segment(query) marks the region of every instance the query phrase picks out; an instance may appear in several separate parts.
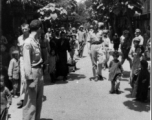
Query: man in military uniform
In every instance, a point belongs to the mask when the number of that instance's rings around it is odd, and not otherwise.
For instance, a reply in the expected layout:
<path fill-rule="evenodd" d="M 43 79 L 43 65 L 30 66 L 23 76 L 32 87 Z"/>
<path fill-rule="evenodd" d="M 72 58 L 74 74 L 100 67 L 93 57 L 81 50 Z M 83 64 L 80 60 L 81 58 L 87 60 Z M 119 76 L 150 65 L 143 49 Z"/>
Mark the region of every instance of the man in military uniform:
<path fill-rule="evenodd" d="M 89 48 L 92 63 L 92 67 L 94 79 L 95 81 L 102 80 L 103 80 L 102 73 L 102 64 L 99 64 L 98 59 L 99 52 L 98 54 L 98 52 L 102 45 L 103 40 L 102 39 L 103 29 L 104 23 L 100 22 L 98 24 L 98 28 L 97 32 L 92 32 L 94 33 L 90 34 L 90 48 L 89 46 L 90 50 Z"/>
<path fill-rule="evenodd" d="M 25 40 L 23 48 L 23 52 L 24 68 L 26 81 L 25 90 L 25 95 L 23 111 L 23 120 L 40 120 L 40 115 L 42 106 L 43 88 L 43 82 L 42 63 L 42 59 L 40 49 L 39 39 L 41 35 L 41 22 L 38 20 L 33 20 L 30 24 L 30 28 L 31 32 L 28 38 Z"/>

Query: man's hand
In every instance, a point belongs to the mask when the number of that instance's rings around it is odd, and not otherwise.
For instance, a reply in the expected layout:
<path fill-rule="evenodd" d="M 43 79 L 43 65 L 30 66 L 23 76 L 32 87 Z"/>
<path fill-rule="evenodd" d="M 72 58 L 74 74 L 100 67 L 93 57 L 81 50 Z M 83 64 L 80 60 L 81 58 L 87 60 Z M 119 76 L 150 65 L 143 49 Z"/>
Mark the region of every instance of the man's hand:
<path fill-rule="evenodd" d="M 7 103 L 7 108 L 11 107 L 10 106 L 10 103 Z"/>
<path fill-rule="evenodd" d="M 33 80 L 29 80 L 26 82 L 29 82 L 29 88 L 34 89 L 36 86 L 36 82 Z"/>

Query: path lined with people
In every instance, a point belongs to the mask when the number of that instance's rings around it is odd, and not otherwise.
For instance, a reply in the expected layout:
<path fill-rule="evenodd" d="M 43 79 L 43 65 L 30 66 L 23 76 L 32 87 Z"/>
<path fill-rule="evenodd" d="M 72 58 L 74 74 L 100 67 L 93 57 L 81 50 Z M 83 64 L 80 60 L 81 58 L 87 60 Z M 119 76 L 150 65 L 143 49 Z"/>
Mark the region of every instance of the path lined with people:
<path fill-rule="evenodd" d="M 90 81 L 89 78 L 92 77 L 91 62 L 90 58 L 88 54 L 87 48 L 86 46 L 84 52 L 84 56 L 78 61 L 77 66 L 80 69 L 75 72 L 71 72 L 66 82 L 60 81 L 53 85 L 51 85 L 49 80 L 49 76 L 45 76 L 44 95 L 43 99 L 43 103 L 41 115 L 41 120 L 150 120 L 150 105 L 147 103 L 142 103 L 132 100 L 130 92 L 131 88 L 129 84 L 129 74 L 130 70 L 129 66 L 129 62 L 126 60 L 123 66 L 125 72 L 122 79 L 120 88 L 121 94 L 117 95 L 118 94 L 109 94 L 110 87 L 111 83 L 106 79 L 102 81 Z M 9 112 L 11 114 L 9 120 L 22 120 L 22 109 L 17 109 L 17 105 L 18 99 L 13 99 L 12 106 L 10 107 Z M 103 77 L 108 78 L 108 69 L 103 70 Z M 112 59 L 112 57 L 109 58 Z"/>

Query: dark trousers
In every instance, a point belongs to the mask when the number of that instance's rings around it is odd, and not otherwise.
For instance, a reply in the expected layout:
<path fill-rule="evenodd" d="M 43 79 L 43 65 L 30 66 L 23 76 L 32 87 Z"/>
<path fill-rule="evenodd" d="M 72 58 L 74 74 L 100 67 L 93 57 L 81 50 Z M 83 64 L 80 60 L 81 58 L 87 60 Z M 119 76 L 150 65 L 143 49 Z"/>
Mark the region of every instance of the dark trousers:
<path fill-rule="evenodd" d="M 51 82 L 54 83 L 56 82 L 56 72 L 52 72 L 54 73 L 50 73 Z"/>
<path fill-rule="evenodd" d="M 114 43 L 114 50 L 118 50 L 119 47 L 119 43 Z"/>

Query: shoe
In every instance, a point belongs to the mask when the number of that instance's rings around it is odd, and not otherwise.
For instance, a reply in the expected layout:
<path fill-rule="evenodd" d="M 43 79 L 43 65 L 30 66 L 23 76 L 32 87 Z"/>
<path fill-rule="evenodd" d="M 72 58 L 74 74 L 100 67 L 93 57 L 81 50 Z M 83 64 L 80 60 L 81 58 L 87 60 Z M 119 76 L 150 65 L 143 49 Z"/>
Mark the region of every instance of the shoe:
<path fill-rule="evenodd" d="M 115 91 L 116 94 L 120 94 L 120 91 L 118 90 Z"/>
<path fill-rule="evenodd" d="M 110 94 L 114 94 L 116 92 L 114 91 L 109 91 Z"/>
<path fill-rule="evenodd" d="M 98 80 L 103 80 L 103 77 L 100 75 L 98 75 Z"/>

